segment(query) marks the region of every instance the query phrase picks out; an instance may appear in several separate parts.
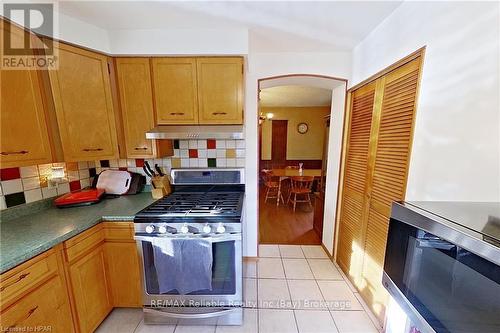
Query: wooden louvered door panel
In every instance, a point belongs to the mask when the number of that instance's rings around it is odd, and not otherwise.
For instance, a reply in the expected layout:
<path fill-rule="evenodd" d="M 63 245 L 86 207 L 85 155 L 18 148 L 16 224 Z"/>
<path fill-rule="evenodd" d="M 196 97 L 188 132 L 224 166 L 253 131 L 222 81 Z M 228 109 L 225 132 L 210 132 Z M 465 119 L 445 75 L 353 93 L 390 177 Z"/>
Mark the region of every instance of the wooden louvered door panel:
<path fill-rule="evenodd" d="M 420 57 L 382 77 L 380 86 L 383 91 L 383 96 L 378 127 L 378 133 L 374 141 L 374 160 L 372 176 L 370 180 L 371 188 L 371 193 L 368 205 L 368 211 L 364 243 L 364 257 L 362 269 L 362 287 L 360 291 L 365 300 L 369 300 L 369 304 L 375 314 L 383 320 L 385 313 L 385 304 L 389 296 L 381 283 L 391 205 L 393 201 L 403 200 L 405 196 L 408 168 L 411 146 L 420 68 Z"/>
<path fill-rule="evenodd" d="M 345 165 L 344 184 L 342 194 L 342 204 L 340 216 L 338 248 L 337 257 L 338 263 L 345 273 L 354 279 L 359 275 L 359 270 L 363 257 L 362 251 L 363 249 L 361 235 L 362 237 L 361 229 L 364 206 L 368 165 L 368 157 L 372 124 L 372 119 L 375 97 L 375 89 L 376 85 L 375 82 L 362 87 L 351 94 L 351 111 Z"/>

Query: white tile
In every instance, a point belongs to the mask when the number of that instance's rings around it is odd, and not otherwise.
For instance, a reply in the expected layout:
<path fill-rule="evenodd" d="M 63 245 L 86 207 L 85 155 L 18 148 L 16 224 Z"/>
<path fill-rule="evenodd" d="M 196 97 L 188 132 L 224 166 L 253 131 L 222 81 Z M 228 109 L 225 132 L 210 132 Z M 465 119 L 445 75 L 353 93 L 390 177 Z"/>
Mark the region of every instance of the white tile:
<path fill-rule="evenodd" d="M 153 325 L 149 324 L 145 324 L 143 320 L 142 320 L 137 327 L 133 332 L 136 333 L 174 333 L 176 326 L 177 325 L 159 325 L 155 324 Z"/>
<path fill-rule="evenodd" d="M 88 161 L 88 167 L 91 168 L 95 168 L 96 166 L 95 161 Z"/>
<path fill-rule="evenodd" d="M 38 176 L 35 177 L 23 178 L 22 179 L 23 188 L 26 192 L 26 190 L 30 190 L 41 187 L 40 186 L 40 180 Z"/>
<path fill-rule="evenodd" d="M 205 140 L 198 140 L 197 143 L 198 149 L 206 149 L 207 147 L 207 141 Z"/>
<path fill-rule="evenodd" d="M 180 149 L 174 149 L 174 156 L 172 157 L 180 157 Z"/>
<path fill-rule="evenodd" d="M 245 157 L 245 150 L 243 149 L 236 149 L 236 157 L 241 158 Z"/>
<path fill-rule="evenodd" d="M 86 179 L 82 179 L 80 180 L 81 188 L 89 187 L 90 186 L 90 182 L 89 178 L 84 178 Z"/>
<path fill-rule="evenodd" d="M 257 260 L 245 260 L 244 258 L 243 267 L 243 277 L 256 278 L 257 276 Z"/>
<path fill-rule="evenodd" d="M 282 258 L 304 258 L 304 254 L 303 253 L 300 245 L 279 245 L 280 252 Z"/>
<path fill-rule="evenodd" d="M 164 158 L 163 161 L 163 166 L 167 168 L 171 168 L 172 167 L 171 160 L 170 158 Z"/>
<path fill-rule="evenodd" d="M 0 210 L 6 209 L 7 208 L 6 205 L 5 198 L 2 194 L 2 196 L 0 196 Z"/>
<path fill-rule="evenodd" d="M 284 272 L 281 260 L 280 258 L 258 258 L 257 271 L 259 278 L 281 278 L 281 279 L 285 278 Z"/>
<path fill-rule="evenodd" d="M 364 311 L 331 311 L 332 316 L 337 327 L 340 333 L 377 333 L 377 330 Z"/>
<path fill-rule="evenodd" d="M 1 182 L 3 192 L 4 196 L 12 193 L 22 192 L 23 190 L 22 181 L 19 177 L 18 179 L 14 179 Z"/>
<path fill-rule="evenodd" d="M 60 183 L 62 184 L 58 184 L 57 191 L 58 195 L 61 195 L 70 192 L 70 190 L 69 183 Z"/>
<path fill-rule="evenodd" d="M 226 148 L 226 144 L 225 140 L 216 140 L 216 148 L 218 149 L 222 148 Z"/>
<path fill-rule="evenodd" d="M 312 311 L 308 310 L 296 310 L 294 311 L 299 333 L 338 333 L 338 331 L 331 315 L 328 311 L 324 311 L 316 310 Z"/>
<path fill-rule="evenodd" d="M 245 148 L 245 140 L 236 140 L 236 148 Z"/>
<path fill-rule="evenodd" d="M 253 278 L 243 278 L 243 295 L 244 307 L 248 307 L 253 308 L 257 307 L 257 279 Z"/>
<path fill-rule="evenodd" d="M 177 325 L 176 330 L 175 328 L 175 333 L 214 333 L 215 331 L 216 326 L 214 325 Z"/>
<path fill-rule="evenodd" d="M 39 175 L 50 175 L 51 173 L 52 164 L 40 164 L 42 165 L 38 165 L 39 173 Z"/>
<path fill-rule="evenodd" d="M 259 308 L 290 308 L 292 307 L 290 294 L 287 283 L 286 279 L 258 279 L 258 294 Z"/>
<path fill-rule="evenodd" d="M 322 310 L 328 310 L 320 290 L 315 280 L 287 280 L 288 285 L 289 289 L 291 295 L 292 303 L 295 309 Z"/>
<path fill-rule="evenodd" d="M 237 158 L 236 161 L 236 166 L 239 167 L 245 167 L 245 159 L 243 158 Z"/>
<path fill-rule="evenodd" d="M 198 149 L 198 157 L 201 158 L 207 158 L 207 150 L 205 149 Z"/>
<path fill-rule="evenodd" d="M 217 326 L 216 333 L 254 333 L 258 332 L 258 309 L 244 309 L 243 320 L 243 325 L 239 326 Z"/>
<path fill-rule="evenodd" d="M 310 269 L 306 259 L 288 259 L 283 259 L 283 264 L 285 272 L 286 279 L 314 279 L 313 275 Z"/>
<path fill-rule="evenodd" d="M 207 158 L 216 158 L 217 156 L 217 150 L 213 149 L 208 149 L 207 152 Z"/>
<path fill-rule="evenodd" d="M 79 170 L 79 178 L 82 179 L 88 178 L 90 177 L 89 170 L 87 169 L 82 169 L 84 170 Z"/>
<path fill-rule="evenodd" d="M 179 143 L 179 148 L 182 149 L 188 149 L 189 147 L 189 141 L 187 140 L 180 140 Z"/>
<path fill-rule="evenodd" d="M 279 246 L 277 245 L 269 245 L 263 244 L 258 246 L 258 251 L 259 257 L 270 257 L 279 258 L 280 256 Z"/>
<path fill-rule="evenodd" d="M 226 159 L 224 158 L 218 158 L 217 157 L 216 162 L 217 167 L 225 167 L 227 166 Z"/>
<path fill-rule="evenodd" d="M 3 195 L 3 191 L 0 183 L 0 195 Z"/>
<path fill-rule="evenodd" d="M 226 166 L 229 167 L 236 167 L 236 159 L 234 158 L 227 158 L 226 161 Z"/>
<path fill-rule="evenodd" d="M 114 168 L 118 168 L 119 166 L 119 160 L 115 159 L 110 159 L 109 162 L 110 167 Z"/>
<path fill-rule="evenodd" d="M 208 167 L 208 160 L 205 158 L 199 158 L 198 161 L 198 167 Z"/>
<path fill-rule="evenodd" d="M 34 177 L 38 177 L 38 169 L 36 165 L 34 166 L 20 167 L 20 172 L 21 178 Z"/>
<path fill-rule="evenodd" d="M 328 304 L 329 310 L 363 310 L 361 305 L 353 293 L 344 281 L 316 280 L 324 297 Z"/>
<path fill-rule="evenodd" d="M 82 161 L 78 162 L 78 168 L 79 170 L 84 169 L 88 169 L 88 163 L 85 161 Z M 114 160 L 112 161 L 117 161 L 115 160 Z M 110 161 L 111 163 L 111 160 Z"/>
<path fill-rule="evenodd" d="M 67 173 L 69 181 L 72 182 L 70 181 L 79 180 L 80 178 L 80 176 L 79 171 L 68 171 Z"/>
<path fill-rule="evenodd" d="M 136 164 L 135 159 L 127 159 L 127 167 L 136 167 Z"/>
<path fill-rule="evenodd" d="M 186 168 L 190 166 L 190 162 L 189 160 L 191 159 L 187 158 L 182 158 L 181 161 L 181 166 L 182 168 Z"/>
<path fill-rule="evenodd" d="M 302 249 L 304 253 L 306 258 L 328 258 L 328 256 L 320 245 L 302 245 Z"/>
<path fill-rule="evenodd" d="M 180 157 L 183 158 L 188 158 L 189 156 L 189 150 L 187 149 L 181 149 L 180 152 Z"/>
<path fill-rule="evenodd" d="M 226 148 L 231 149 L 232 149 L 236 148 L 236 144 L 235 140 L 225 140 Z"/>
<path fill-rule="evenodd" d="M 332 262 L 328 259 L 308 259 L 308 262 L 311 269 L 315 278 L 321 280 L 341 280 L 343 279 L 341 275 Z"/>
<path fill-rule="evenodd" d="M 45 187 L 43 188 L 42 189 L 42 194 L 43 198 L 49 198 L 57 196 L 57 189 L 55 187 L 51 188 Z"/>
<path fill-rule="evenodd" d="M 24 192 L 26 203 L 28 203 L 40 200 L 42 199 L 42 192 L 38 187 L 37 189 L 27 190 L 29 191 L 24 191 Z"/>
<path fill-rule="evenodd" d="M 197 140 L 189 140 L 188 143 L 188 148 L 191 149 L 196 149 L 198 148 L 198 144 Z"/>
<path fill-rule="evenodd" d="M 197 167 L 199 166 L 198 159 L 196 158 L 190 158 L 189 161 L 189 167 Z"/>
<path fill-rule="evenodd" d="M 297 332 L 297 328 L 294 315 L 293 310 L 286 310 L 264 309 L 259 309 L 259 333 L 293 333 Z"/>
<path fill-rule="evenodd" d="M 143 316 L 142 309 L 122 308 L 115 308 L 101 324 L 96 331 L 96 333 L 112 333 L 133 332 L 138 325 L 141 321 Z"/>
<path fill-rule="evenodd" d="M 216 149 L 216 157 L 219 158 L 225 158 L 226 156 L 226 150 L 224 149 Z"/>
<path fill-rule="evenodd" d="M 357 299 L 361 305 L 365 312 L 368 316 L 376 328 L 380 331 L 382 330 L 382 327 L 378 319 L 374 314 L 366 303 L 362 298 L 360 294 L 356 292 L 354 294 Z"/>

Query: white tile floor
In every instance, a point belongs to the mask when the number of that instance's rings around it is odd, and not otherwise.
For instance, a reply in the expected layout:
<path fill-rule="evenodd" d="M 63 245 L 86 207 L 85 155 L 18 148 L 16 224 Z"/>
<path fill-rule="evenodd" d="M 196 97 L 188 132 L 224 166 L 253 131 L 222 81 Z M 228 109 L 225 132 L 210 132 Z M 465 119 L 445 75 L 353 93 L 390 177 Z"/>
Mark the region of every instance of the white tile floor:
<path fill-rule="evenodd" d="M 99 333 L 117 332 L 122 333 L 157 333 L 268 333 L 376 333 L 380 331 L 380 327 L 366 311 L 364 306 L 360 303 L 361 299 L 344 278 L 338 267 L 329 260 L 327 255 L 320 246 L 264 245 L 259 245 L 260 258 L 256 260 L 249 260 L 244 263 L 244 293 L 245 303 L 243 326 L 186 326 L 164 325 L 145 325 L 142 320 L 142 309 L 115 309 L 98 328 Z"/>

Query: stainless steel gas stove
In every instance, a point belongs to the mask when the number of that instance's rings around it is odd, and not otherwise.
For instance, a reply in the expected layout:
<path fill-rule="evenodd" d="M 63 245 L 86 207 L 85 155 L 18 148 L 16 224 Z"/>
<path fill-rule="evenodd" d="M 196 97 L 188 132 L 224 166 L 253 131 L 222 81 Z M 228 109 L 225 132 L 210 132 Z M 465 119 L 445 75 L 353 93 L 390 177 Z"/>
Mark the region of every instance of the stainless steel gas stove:
<path fill-rule="evenodd" d="M 242 222 L 244 203 L 244 169 L 172 169 L 171 174 L 174 191 L 171 195 L 159 200 L 138 213 L 134 218 L 135 237 L 142 261 L 144 294 L 143 301 L 146 323 L 171 324 L 197 324 L 240 325 L 242 321 Z M 182 276 L 178 267 L 207 266 L 211 269 L 207 287 L 186 292 L 169 280 L 181 281 L 177 284 L 183 284 L 187 280 L 196 284 L 197 275 L 188 273 Z M 178 244 L 179 248 L 188 249 L 195 241 L 210 247 L 209 251 L 210 263 L 204 256 L 188 255 L 182 251 L 164 250 L 159 252 L 157 246 L 163 242 L 170 244 Z M 168 280 L 170 288 L 165 288 L 162 278 Z M 173 276 L 162 277 L 165 271 Z M 164 252 L 169 252 L 167 257 Z"/>

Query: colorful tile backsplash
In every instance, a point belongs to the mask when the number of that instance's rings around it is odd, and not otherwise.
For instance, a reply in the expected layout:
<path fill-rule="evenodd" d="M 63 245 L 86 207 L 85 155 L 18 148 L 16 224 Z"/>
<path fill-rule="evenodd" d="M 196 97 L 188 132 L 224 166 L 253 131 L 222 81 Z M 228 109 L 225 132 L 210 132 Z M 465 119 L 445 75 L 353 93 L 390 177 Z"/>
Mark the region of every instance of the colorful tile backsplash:
<path fill-rule="evenodd" d="M 143 168 L 145 159 L 121 159 L 117 160 L 107 160 L 80 162 L 57 163 L 15 168 L 0 169 L 0 209 L 5 209 L 13 206 L 53 197 L 84 188 L 91 185 L 95 176 L 105 169 L 127 170 L 145 175 Z M 158 164 L 167 175 L 172 168 L 203 167 L 244 167 L 245 161 L 245 140 L 174 140 L 174 156 L 166 158 L 148 160 L 151 166 Z M 63 166 L 67 180 L 61 183 L 57 187 L 49 188 L 48 176 L 50 175 L 52 166 Z M 148 185 L 151 179 L 146 177 Z"/>

